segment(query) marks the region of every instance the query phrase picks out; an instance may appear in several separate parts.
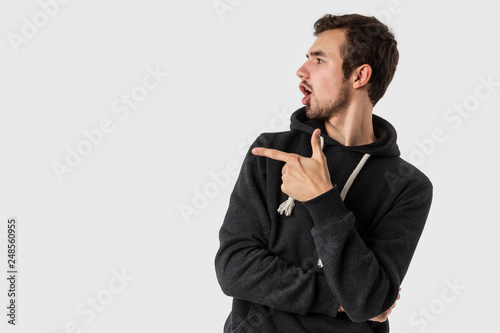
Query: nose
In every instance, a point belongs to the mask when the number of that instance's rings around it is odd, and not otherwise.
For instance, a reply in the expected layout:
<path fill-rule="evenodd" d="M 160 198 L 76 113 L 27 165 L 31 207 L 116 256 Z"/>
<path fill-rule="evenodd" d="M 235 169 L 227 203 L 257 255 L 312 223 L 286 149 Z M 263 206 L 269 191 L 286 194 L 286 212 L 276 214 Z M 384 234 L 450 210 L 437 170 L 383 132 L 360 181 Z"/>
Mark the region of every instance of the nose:
<path fill-rule="evenodd" d="M 307 69 L 307 61 L 297 70 L 296 74 L 301 80 L 305 80 L 309 78 L 309 72 Z"/>

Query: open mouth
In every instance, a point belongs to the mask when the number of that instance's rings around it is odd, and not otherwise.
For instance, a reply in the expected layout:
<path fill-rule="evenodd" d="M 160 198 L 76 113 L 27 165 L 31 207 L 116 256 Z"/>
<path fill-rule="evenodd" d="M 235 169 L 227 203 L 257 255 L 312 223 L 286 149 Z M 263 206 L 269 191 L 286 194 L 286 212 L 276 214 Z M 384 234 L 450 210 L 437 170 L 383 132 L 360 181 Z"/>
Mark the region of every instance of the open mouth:
<path fill-rule="evenodd" d="M 306 84 L 301 83 L 299 86 L 299 88 L 304 95 L 304 99 L 303 97 L 302 102 L 303 105 L 307 105 L 308 104 L 311 97 L 312 92 L 309 88 L 304 85 Z"/>

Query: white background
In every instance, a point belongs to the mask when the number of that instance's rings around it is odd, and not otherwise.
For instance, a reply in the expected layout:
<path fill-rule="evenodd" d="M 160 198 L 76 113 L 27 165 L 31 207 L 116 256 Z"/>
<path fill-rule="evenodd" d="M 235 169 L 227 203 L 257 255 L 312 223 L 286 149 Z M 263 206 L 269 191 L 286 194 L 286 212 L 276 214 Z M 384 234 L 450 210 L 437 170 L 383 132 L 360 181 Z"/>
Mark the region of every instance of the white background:
<path fill-rule="evenodd" d="M 271 127 L 281 132 L 290 125 L 277 120 L 277 113 L 289 115 L 301 106 L 296 71 L 306 59 L 305 54 L 313 42 L 313 24 L 323 13 L 375 15 L 393 30 L 399 43 L 400 61 L 395 78 L 374 111 L 395 125 L 403 157 L 413 162 L 433 180 L 435 194 L 430 216 L 404 283 L 400 301 L 390 317 L 392 332 L 492 332 L 497 326 L 500 273 L 498 269 L 498 160 L 495 147 L 500 87 L 481 88 L 480 77 L 500 83 L 497 9 L 493 1 L 477 0 L 461 6 L 454 1 L 379 0 L 375 1 L 251 1 L 221 0 L 232 9 L 218 14 L 213 1 L 75 0 L 59 5 L 58 11 L 44 23 L 39 1 L 2 1 L 0 5 L 0 157 L 0 247 L 2 272 L 6 272 L 6 220 L 13 215 L 19 222 L 18 326 L 7 325 L 7 279 L 0 284 L 1 332 L 221 332 L 232 301 L 222 293 L 216 279 L 213 261 L 219 244 L 218 233 L 236 177 L 224 178 L 228 164 L 240 166 L 246 149 L 259 133 Z M 53 168 L 54 162 L 65 164 L 68 146 L 73 149 L 86 140 L 81 131 L 96 129 L 104 118 L 113 122 L 113 132 L 104 135 L 85 158 L 59 181 Z M 123 118 L 111 106 L 123 95 L 138 91 L 150 67 L 170 74 Z M 39 31 L 16 47 L 12 42 L 13 34 L 21 37 L 26 20 L 32 22 L 36 16 Z M 466 105 L 472 110 L 468 116 L 452 121 L 443 118 L 454 105 Z M 429 145 L 434 130 L 441 128 L 445 141 Z M 113 272 L 125 272 L 131 279 L 120 285 Z M 446 282 L 459 284 L 462 289 L 451 293 Z M 93 311 L 88 302 L 97 298 L 99 311 Z M 474 97 L 476 90 L 489 95 L 481 100 Z M 188 206 L 192 215 L 180 214 Z M 417 142 L 427 142 L 427 152 Z M 420 314 L 427 308 L 429 318 Z M 213 175 L 220 175 L 218 186 Z"/>

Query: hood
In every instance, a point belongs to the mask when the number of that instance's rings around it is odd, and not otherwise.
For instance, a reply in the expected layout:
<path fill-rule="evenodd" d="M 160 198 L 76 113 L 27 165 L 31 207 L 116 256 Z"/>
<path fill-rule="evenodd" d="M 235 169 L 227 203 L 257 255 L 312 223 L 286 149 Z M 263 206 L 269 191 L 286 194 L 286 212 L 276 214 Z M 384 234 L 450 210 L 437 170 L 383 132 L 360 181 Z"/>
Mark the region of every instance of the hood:
<path fill-rule="evenodd" d="M 357 146 L 343 146 L 335 140 L 325 135 L 326 131 L 323 121 L 309 119 L 306 114 L 306 108 L 305 106 L 295 111 L 291 116 L 291 122 L 290 129 L 305 132 L 311 135 L 316 128 L 320 128 L 323 136 L 325 145 L 338 146 L 352 151 L 375 156 L 395 157 L 400 156 L 400 152 L 396 142 L 397 138 L 397 134 L 395 128 L 386 120 L 376 115 L 372 115 L 374 131 L 374 133 L 377 139 L 375 142 L 365 145 Z"/>

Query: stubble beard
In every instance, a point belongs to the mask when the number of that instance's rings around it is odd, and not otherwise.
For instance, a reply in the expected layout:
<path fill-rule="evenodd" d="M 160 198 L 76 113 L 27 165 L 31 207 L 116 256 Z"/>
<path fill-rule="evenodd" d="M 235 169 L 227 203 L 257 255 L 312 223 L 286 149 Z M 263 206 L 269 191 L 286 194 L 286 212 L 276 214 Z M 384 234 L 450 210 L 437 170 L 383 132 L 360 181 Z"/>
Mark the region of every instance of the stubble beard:
<path fill-rule="evenodd" d="M 311 100 L 307 103 L 306 108 L 306 114 L 309 119 L 314 119 L 322 121 L 325 121 L 331 118 L 332 116 L 340 114 L 345 111 L 348 104 L 349 98 L 349 90 L 347 85 L 342 85 L 337 99 L 327 104 L 320 105 L 316 105 L 313 107 L 311 107 Z"/>

